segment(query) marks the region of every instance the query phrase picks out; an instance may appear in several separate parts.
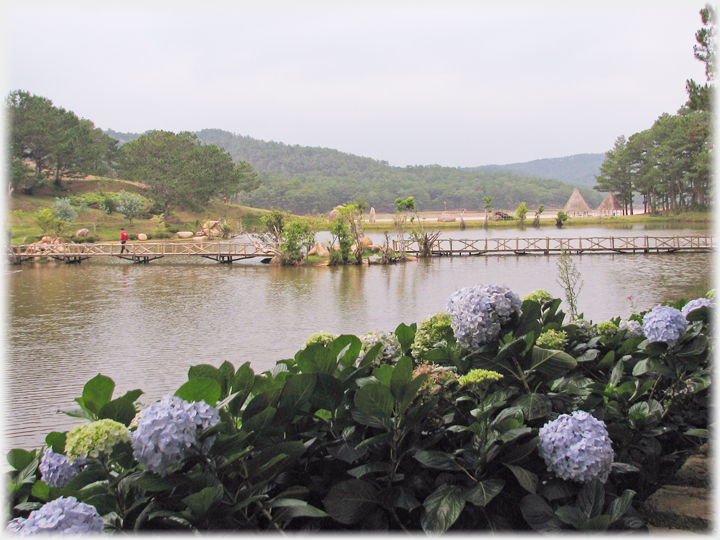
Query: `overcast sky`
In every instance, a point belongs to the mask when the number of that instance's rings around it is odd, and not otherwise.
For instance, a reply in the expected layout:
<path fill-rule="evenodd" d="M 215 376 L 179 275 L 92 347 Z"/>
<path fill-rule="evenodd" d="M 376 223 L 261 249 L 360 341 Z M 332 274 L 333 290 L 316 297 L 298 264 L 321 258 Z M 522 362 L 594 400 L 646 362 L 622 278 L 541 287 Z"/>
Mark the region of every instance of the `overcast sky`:
<path fill-rule="evenodd" d="M 105 129 L 141 133 L 147 130 L 191 131 L 212 128 L 293 145 L 327 147 L 400 165 L 470 166 L 511 163 L 609 150 L 617 137 L 648 129 L 661 113 L 674 113 L 686 101 L 685 80 L 705 82 L 704 65 L 693 57 L 694 34 L 701 26 L 699 11 L 706 2 L 691 0 L 557 1 L 393 2 L 213 2 L 120 2 L 24 1 L 4 4 L 5 95 L 18 88 L 40 95 Z"/>

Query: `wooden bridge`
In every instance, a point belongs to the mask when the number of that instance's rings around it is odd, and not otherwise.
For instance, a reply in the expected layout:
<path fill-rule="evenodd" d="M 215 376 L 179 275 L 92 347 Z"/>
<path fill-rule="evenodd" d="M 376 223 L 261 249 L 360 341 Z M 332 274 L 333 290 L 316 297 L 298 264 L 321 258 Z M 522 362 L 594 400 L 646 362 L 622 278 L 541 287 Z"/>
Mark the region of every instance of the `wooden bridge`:
<path fill-rule="evenodd" d="M 430 254 L 436 256 L 451 256 L 497 254 L 558 254 L 564 251 L 572 253 L 658 253 L 698 251 L 709 251 L 713 249 L 713 238 L 709 235 L 687 236 L 651 236 L 564 238 L 495 238 L 473 239 L 437 239 L 432 244 Z M 13 246 L 8 255 L 12 263 L 49 258 L 69 263 L 76 263 L 93 258 L 112 257 L 128 260 L 134 263 L 145 263 L 165 257 L 201 257 L 225 263 L 254 258 L 270 259 L 278 253 L 277 248 L 273 244 L 256 242 L 143 242 L 126 244 L 125 249 L 121 254 L 122 247 L 119 243 L 96 244 L 33 244 Z M 404 246 L 405 253 L 418 255 L 422 253 L 418 242 L 414 240 L 393 240 L 393 249 L 399 253 Z"/>
<path fill-rule="evenodd" d="M 558 254 L 566 251 L 572 253 L 662 253 L 684 251 L 709 251 L 713 249 L 712 243 L 713 239 L 711 235 L 691 235 L 689 236 L 653 236 L 550 238 L 495 238 L 473 239 L 438 239 L 430 246 L 430 254 L 438 256 L 451 256 L 497 254 Z M 418 241 L 414 240 L 399 241 L 395 240 L 392 248 L 400 252 L 404 246 L 405 253 L 418 255 L 422 253 L 421 247 Z"/>
<path fill-rule="evenodd" d="M 112 257 L 124 259 L 137 263 L 146 263 L 164 257 L 202 257 L 222 263 L 230 263 L 241 260 L 260 257 L 267 259 L 272 258 L 278 251 L 273 245 L 257 242 L 253 243 L 227 242 L 190 242 L 176 243 L 172 242 L 154 243 L 143 242 L 141 243 L 128 243 L 121 254 L 122 245 L 118 243 L 90 244 L 61 243 L 57 244 L 34 244 L 13 246 L 9 255 L 11 262 L 20 263 L 24 261 L 50 258 L 69 263 L 76 263 L 93 258 Z"/>

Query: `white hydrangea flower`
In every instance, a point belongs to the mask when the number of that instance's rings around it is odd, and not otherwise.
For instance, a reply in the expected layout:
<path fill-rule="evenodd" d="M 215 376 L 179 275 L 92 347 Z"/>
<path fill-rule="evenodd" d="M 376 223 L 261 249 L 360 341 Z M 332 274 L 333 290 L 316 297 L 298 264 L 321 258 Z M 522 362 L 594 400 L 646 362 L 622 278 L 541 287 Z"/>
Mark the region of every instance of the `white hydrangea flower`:
<path fill-rule="evenodd" d="M 522 302 L 517 295 L 504 286 L 490 285 L 463 288 L 452 294 L 448 299 L 446 307 L 446 312 L 452 315 L 452 326 L 457 342 L 470 351 L 477 350 L 482 345 L 494 341 L 498 336 L 503 325 L 510 321 L 514 315 L 519 314 L 521 310 Z"/>
<path fill-rule="evenodd" d="M 635 320 L 621 320 L 618 329 L 620 331 L 628 330 L 625 336 L 626 338 L 635 337 L 645 337 L 644 331 L 641 323 Z"/>
<path fill-rule="evenodd" d="M 392 360 L 399 359 L 402 355 L 402 350 L 399 341 L 393 332 L 375 331 L 364 334 L 360 338 L 362 345 L 357 362 L 359 364 L 370 349 L 377 343 L 382 343 L 382 348 L 372 363 L 379 365 L 385 363 L 391 363 Z"/>
<path fill-rule="evenodd" d="M 606 482 L 614 459 L 614 454 L 605 424 L 585 411 L 575 411 L 571 415 L 565 414 L 546 424 L 539 431 L 540 442 L 538 449 L 549 470 L 563 479 L 586 483 L 597 477 L 602 483 Z"/>

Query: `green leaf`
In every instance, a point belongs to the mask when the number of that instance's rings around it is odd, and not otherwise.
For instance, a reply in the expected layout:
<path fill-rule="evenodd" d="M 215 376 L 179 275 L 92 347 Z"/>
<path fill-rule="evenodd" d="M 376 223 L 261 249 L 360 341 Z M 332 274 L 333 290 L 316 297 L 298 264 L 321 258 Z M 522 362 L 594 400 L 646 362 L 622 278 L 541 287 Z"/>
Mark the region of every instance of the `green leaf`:
<path fill-rule="evenodd" d="M 231 388 L 231 393 L 237 393 L 237 397 L 228 406 L 228 411 L 231 415 L 236 417 L 240 416 L 242 407 L 247 399 L 254 385 L 255 375 L 250 366 L 250 362 L 245 362 L 235 373 Z"/>
<path fill-rule="evenodd" d="M 505 484 L 504 479 L 497 479 L 493 478 L 479 482 L 476 486 L 465 492 L 464 496 L 467 501 L 476 506 L 484 507 L 497 495 L 501 492 Z"/>
<path fill-rule="evenodd" d="M 129 426 L 136 414 L 136 409 L 132 402 L 124 398 L 120 398 L 103 405 L 98 414 L 99 419 L 110 419 Z"/>
<path fill-rule="evenodd" d="M 458 471 L 463 469 L 450 455 L 444 452 L 428 450 L 420 450 L 415 453 L 413 457 L 418 461 L 427 467 L 437 469 L 451 471 Z"/>
<path fill-rule="evenodd" d="M 532 353 L 532 362 L 531 369 L 547 375 L 551 379 L 558 378 L 577 366 L 576 360 L 571 356 L 565 352 L 554 350 L 544 349 L 534 346 Z"/>
<path fill-rule="evenodd" d="M 357 390 L 354 397 L 354 401 L 355 405 L 359 411 L 369 416 L 373 416 L 381 418 L 390 418 L 393 410 L 394 400 L 390 388 L 378 383 L 373 384 L 367 384 Z"/>
<path fill-rule="evenodd" d="M 213 406 L 219 401 L 221 394 L 221 386 L 215 379 L 206 377 L 198 377 L 190 380 L 181 386 L 174 394 L 188 402 L 194 402 L 205 401 L 206 404 Z"/>
<path fill-rule="evenodd" d="M 12 449 L 5 455 L 8 462 L 14 469 L 19 471 L 24 469 L 33 462 L 36 457 L 37 452 L 34 450 L 30 452 L 23 449 Z"/>
<path fill-rule="evenodd" d="M 225 490 L 221 484 L 215 487 L 207 487 L 182 499 L 182 502 L 195 514 L 199 516 L 204 516 L 210 509 L 214 503 L 221 501 Z"/>
<path fill-rule="evenodd" d="M 683 346 L 676 354 L 680 357 L 688 357 L 692 356 L 699 355 L 705 352 L 708 346 L 709 338 L 705 335 L 699 335 L 691 341 Z"/>
<path fill-rule="evenodd" d="M 611 349 L 595 367 L 598 369 L 606 369 L 613 365 L 615 358 L 615 351 Z"/>
<path fill-rule="evenodd" d="M 279 397 L 277 419 L 281 422 L 291 422 L 295 416 L 301 412 L 304 406 L 310 402 L 310 398 L 315 390 L 317 379 L 315 374 L 289 374 Z"/>
<path fill-rule="evenodd" d="M 517 399 L 513 404 L 514 407 L 519 407 L 522 411 L 526 420 L 533 420 L 545 417 L 550 414 L 552 408 L 552 404 L 550 400 L 545 394 L 532 393 L 530 394 L 524 394 Z"/>
<path fill-rule="evenodd" d="M 576 529 L 582 529 L 588 518 L 584 513 L 577 508 L 572 506 L 562 506 L 555 511 L 556 516 L 564 523 L 571 525 Z"/>
<path fill-rule="evenodd" d="M 155 473 L 146 472 L 136 480 L 136 486 L 142 490 L 152 492 L 158 492 L 171 489 L 177 486 L 177 483 L 170 477 L 163 477 Z"/>
<path fill-rule="evenodd" d="M 539 480 L 537 475 L 521 467 L 512 464 L 504 463 L 507 468 L 509 468 L 523 488 L 532 494 L 536 494 Z"/>
<path fill-rule="evenodd" d="M 401 322 L 394 332 L 401 346 L 402 352 L 405 355 L 409 354 L 412 345 L 415 337 L 416 329 L 416 322 L 409 326 Z"/>
<path fill-rule="evenodd" d="M 341 404 L 344 394 L 342 382 L 334 376 L 326 374 L 315 374 L 316 381 L 315 390 L 310 399 L 310 403 L 315 406 L 330 411 L 334 411 Z"/>
<path fill-rule="evenodd" d="M 66 440 L 67 432 L 50 432 L 45 439 L 46 444 L 51 448 L 53 452 L 60 454 L 65 454 L 65 444 Z"/>
<path fill-rule="evenodd" d="M 608 511 L 611 518 L 611 523 L 616 521 L 622 517 L 631 506 L 632 500 L 636 493 L 631 490 L 625 490 L 621 496 L 612 501 L 608 507 Z"/>
<path fill-rule="evenodd" d="M 377 490 L 369 483 L 361 480 L 351 479 L 333 485 L 328 494 L 322 501 L 326 511 L 334 520 L 346 525 L 353 525 L 359 523 L 368 512 L 377 506 Z"/>
<path fill-rule="evenodd" d="M 392 372 L 390 383 L 390 387 L 393 397 L 399 402 L 403 400 L 407 389 L 412 380 L 413 370 L 413 363 L 410 357 L 406 356 L 402 356 L 395 365 Z"/>
<path fill-rule="evenodd" d="M 433 534 L 441 534 L 448 530 L 455 522 L 460 515 L 465 506 L 466 501 L 463 495 L 463 489 L 459 486 L 443 484 L 425 499 L 423 506 L 425 511 L 421 521 L 421 526 L 426 533 Z"/>
<path fill-rule="evenodd" d="M 380 366 L 373 369 L 372 373 L 372 377 L 379 382 L 385 386 L 389 388 L 391 383 L 392 375 L 394 371 L 394 367 L 390 365 L 384 364 Z M 360 383 L 359 386 L 363 386 Z"/>
<path fill-rule="evenodd" d="M 604 506 L 605 494 L 603 484 L 597 479 L 593 479 L 592 481 L 585 484 L 579 493 L 576 502 L 576 506 L 588 519 L 600 515 Z"/>
<path fill-rule="evenodd" d="M 273 519 L 273 522 L 282 522 L 299 517 L 309 517 L 320 518 L 327 517 L 327 513 L 309 504 L 305 501 L 297 499 L 285 498 L 280 498 L 272 501 L 267 504 L 268 507 L 282 509 Z"/>
<path fill-rule="evenodd" d="M 386 491 L 383 500 L 383 506 L 387 508 L 401 508 L 410 512 L 416 508 L 421 507 L 420 503 L 410 491 L 400 486 L 394 486 Z"/>
<path fill-rule="evenodd" d="M 115 385 L 114 381 L 110 378 L 99 374 L 86 383 L 83 389 L 82 396 L 82 402 L 81 407 L 97 416 L 103 406 L 111 400 Z"/>
<path fill-rule="evenodd" d="M 621 358 L 615 365 L 611 373 L 609 384 L 613 386 L 618 386 L 620 383 L 624 374 L 624 363 Z"/>
<path fill-rule="evenodd" d="M 391 464 L 387 462 L 375 462 L 365 464 L 346 471 L 348 474 L 358 479 L 367 474 L 376 472 L 380 472 L 388 475 L 391 471 Z"/>
<path fill-rule="evenodd" d="M 269 407 L 247 419 L 243 418 L 243 422 L 242 426 L 244 431 L 249 432 L 253 432 L 257 435 L 263 432 L 272 422 L 277 411 L 274 407 Z"/>
<path fill-rule="evenodd" d="M 553 510 L 550 506 L 541 496 L 534 494 L 524 496 L 520 503 L 520 509 L 524 519 L 533 529 L 543 532 L 554 532 L 562 528 L 562 523 L 555 514 Z"/>
<path fill-rule="evenodd" d="M 331 354 L 338 362 L 338 366 L 345 370 L 354 365 L 358 357 L 362 347 L 362 343 L 358 337 L 353 335 L 340 335 L 327 346 Z"/>
<path fill-rule="evenodd" d="M 333 374 L 338 364 L 337 353 L 333 355 L 331 350 L 321 343 L 314 343 L 299 351 L 296 355 L 296 362 L 302 373 L 320 373 Z"/>
<path fill-rule="evenodd" d="M 591 530 L 604 531 L 608 529 L 612 522 L 610 515 L 598 515 L 586 521 L 583 527 L 584 530 Z"/>
<path fill-rule="evenodd" d="M 301 441 L 290 441 L 276 444 L 265 449 L 260 452 L 247 463 L 248 480 L 252 479 L 255 482 L 268 480 L 277 474 L 290 463 L 294 461 L 304 453 L 305 447 Z"/>

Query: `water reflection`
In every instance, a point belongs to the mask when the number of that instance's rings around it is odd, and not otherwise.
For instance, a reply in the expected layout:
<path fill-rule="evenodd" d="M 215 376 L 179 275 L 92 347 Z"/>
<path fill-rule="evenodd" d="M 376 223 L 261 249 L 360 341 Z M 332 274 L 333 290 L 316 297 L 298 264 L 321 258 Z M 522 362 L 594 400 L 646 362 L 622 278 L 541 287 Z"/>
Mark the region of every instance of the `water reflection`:
<path fill-rule="evenodd" d="M 522 296 L 540 287 L 561 298 L 562 290 L 556 281 L 557 256 L 548 255 L 425 258 L 412 263 L 389 266 L 287 268 L 252 264 L 221 265 L 161 260 L 144 266 L 113 261 L 85 262 L 80 265 L 24 264 L 21 271 L 7 276 L 9 307 L 6 373 L 9 411 L 6 415 L 6 447 L 38 447 L 47 431 L 68 429 L 78 421 L 54 413 L 59 408 L 72 408 L 86 381 L 101 372 L 117 382 L 116 395 L 139 387 L 146 392 L 142 399 L 146 404 L 177 388 L 186 378 L 189 366 L 202 363 L 219 365 L 227 359 L 237 367 L 248 360 L 257 372 L 271 368 L 277 360 L 293 356 L 312 332 L 360 333 L 376 330 L 393 331 L 400 322 L 412 323 L 444 310 L 446 299 L 455 289 L 478 284 L 504 284 Z M 667 299 L 683 297 L 710 286 L 712 256 L 707 253 L 668 254 L 595 254 L 573 255 L 584 282 L 579 299 L 579 310 L 596 322 L 631 313 L 630 295 L 637 309 L 647 309 Z"/>

